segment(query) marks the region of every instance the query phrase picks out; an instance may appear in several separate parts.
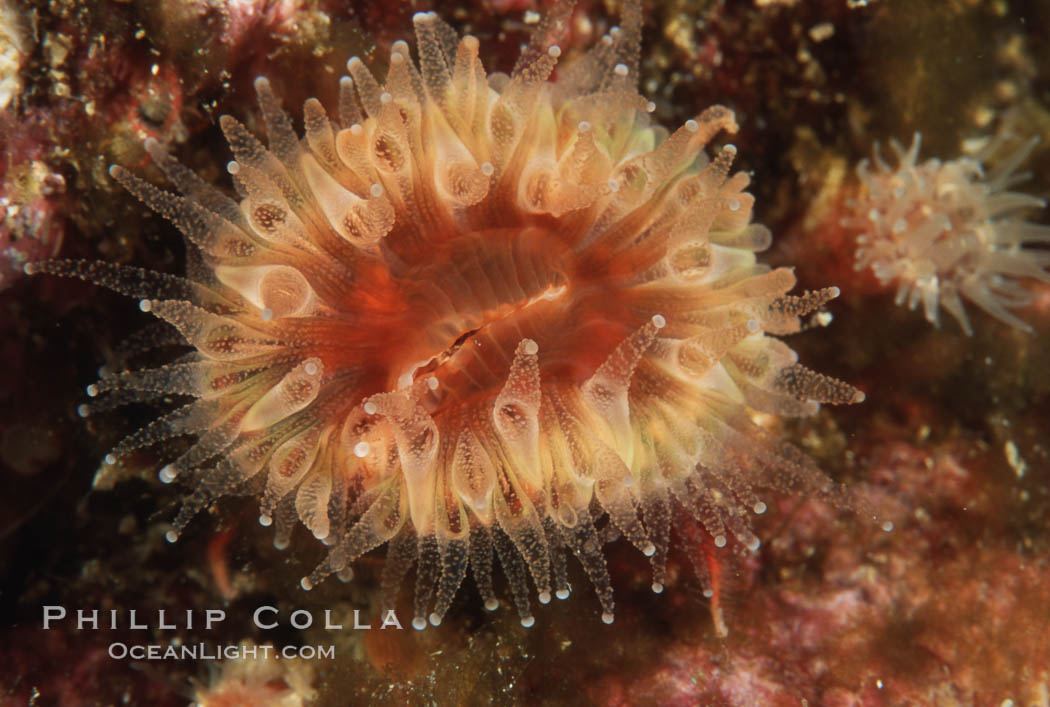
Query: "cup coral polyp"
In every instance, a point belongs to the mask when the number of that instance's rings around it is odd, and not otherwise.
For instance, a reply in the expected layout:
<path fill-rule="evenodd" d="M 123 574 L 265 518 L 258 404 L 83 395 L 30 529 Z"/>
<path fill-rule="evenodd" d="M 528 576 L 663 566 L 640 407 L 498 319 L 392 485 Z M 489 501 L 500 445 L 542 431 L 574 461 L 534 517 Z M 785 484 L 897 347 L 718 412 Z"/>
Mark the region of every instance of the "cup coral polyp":
<path fill-rule="evenodd" d="M 673 518 L 688 516 L 708 531 L 715 546 L 759 547 L 746 517 L 765 510 L 756 488 L 836 494 L 830 482 L 805 456 L 755 423 L 751 413 L 810 416 L 821 402 L 858 403 L 864 395 L 848 385 L 807 370 L 776 336 L 796 332 L 802 316 L 837 295 L 835 288 L 792 296 L 793 273 L 756 263 L 771 234 L 751 221 L 747 175 L 729 173 L 736 149 L 728 144 L 709 161 L 702 150 L 717 133 L 737 129 L 731 110 L 714 106 L 670 135 L 648 120 L 649 103 L 636 92 L 642 11 L 628 1 L 621 26 L 551 80 L 571 3 L 560 3 L 537 30 L 512 75 L 485 75 L 475 37 L 460 38 L 431 12 L 415 15 L 419 65 L 404 42 L 394 43 L 383 85 L 356 58 L 349 62 L 336 121 L 314 99 L 305 102 L 305 139 L 297 135 L 264 78 L 255 82 L 269 139 L 268 149 L 230 116 L 220 122 L 236 158 L 228 167 L 241 198 L 232 201 L 168 157 L 155 142 L 146 147 L 183 195 L 164 193 L 116 166 L 113 177 L 184 231 L 201 263 L 187 280 L 103 263 L 43 262 L 30 269 L 86 278 L 142 299 L 143 308 L 173 325 L 196 351 L 167 367 L 116 373 L 91 386 L 89 394 L 131 399 L 179 394 L 193 399 L 122 441 L 106 459 L 112 463 L 134 448 L 181 435 L 197 435 L 196 443 L 160 473 L 163 481 L 190 476 L 191 491 L 168 536 L 174 541 L 196 512 L 223 493 L 260 493 L 262 525 L 276 522 L 277 545 L 287 545 L 297 518 L 330 548 L 329 556 L 301 585 L 308 590 L 332 572 L 347 577 L 354 560 L 387 543 L 383 585 L 389 603 L 411 565 L 416 564 L 415 627 L 440 623 L 469 568 L 487 608 L 497 607 L 492 581 L 494 554 L 505 570 L 523 625 L 530 626 L 529 575 L 542 603 L 569 596 L 566 553 L 575 555 L 597 590 L 605 622 L 613 621 L 613 593 L 601 546 L 622 534 L 652 561 L 654 590 L 661 591 Z"/>
<path fill-rule="evenodd" d="M 921 303 L 927 321 L 939 327 L 941 306 L 950 313 L 968 336 L 973 333 L 963 302 L 964 298 L 1006 324 L 1028 331 L 1032 328 L 1010 310 L 1030 305 L 1035 297 L 1017 281 L 1026 278 L 1050 283 L 1050 253 L 1036 244 L 1050 244 L 1050 227 L 1027 222 L 1023 212 L 1045 207 L 1044 200 L 1009 189 L 1025 177 L 1015 172 L 1038 142 L 1032 139 L 1002 158 L 997 168 L 986 172 L 981 162 L 1002 151 L 1002 139 L 992 140 L 980 153 L 943 162 L 935 157 L 919 163 L 921 135 L 916 133 L 909 150 L 892 141 L 898 164 L 891 168 L 876 151 L 874 166 L 865 159 L 857 167 L 863 194 L 849 204 L 854 212 L 845 224 L 859 231 L 855 262 L 857 271 L 869 268 L 883 286 L 896 286 L 896 302 L 913 310 Z"/>

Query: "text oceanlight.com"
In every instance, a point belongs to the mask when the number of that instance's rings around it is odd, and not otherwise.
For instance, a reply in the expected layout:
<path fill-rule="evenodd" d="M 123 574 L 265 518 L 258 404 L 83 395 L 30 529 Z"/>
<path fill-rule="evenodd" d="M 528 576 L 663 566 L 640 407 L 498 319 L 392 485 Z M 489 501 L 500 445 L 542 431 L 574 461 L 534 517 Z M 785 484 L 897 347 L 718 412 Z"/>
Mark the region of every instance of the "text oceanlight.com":
<path fill-rule="evenodd" d="M 335 645 L 315 646 L 284 646 L 279 648 L 268 644 L 257 645 L 235 644 L 216 646 L 201 643 L 163 646 L 158 644 L 128 644 L 121 642 L 110 643 L 108 655 L 113 659 L 152 660 L 267 660 L 272 658 L 312 660 L 318 659 L 331 660 L 335 658 Z"/>

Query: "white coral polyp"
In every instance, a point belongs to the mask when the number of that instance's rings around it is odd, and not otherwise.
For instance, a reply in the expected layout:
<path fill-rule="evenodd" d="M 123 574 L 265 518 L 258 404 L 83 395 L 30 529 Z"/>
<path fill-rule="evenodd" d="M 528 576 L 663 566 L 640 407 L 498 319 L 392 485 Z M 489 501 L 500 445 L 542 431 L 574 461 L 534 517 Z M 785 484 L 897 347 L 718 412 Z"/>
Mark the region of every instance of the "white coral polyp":
<path fill-rule="evenodd" d="M 1023 215 L 1046 204 L 1041 199 L 1009 189 L 1027 176 L 1016 171 L 1039 140 L 1032 138 L 1006 157 L 992 170 L 985 172 L 982 162 L 1001 149 L 1002 140 L 994 140 L 975 156 L 965 156 L 943 163 L 935 158 L 918 163 L 921 135 L 917 132 L 909 149 L 891 141 L 898 165 L 891 168 L 875 150 L 874 165 L 864 159 L 857 168 L 864 194 L 850 203 L 855 215 L 848 223 L 862 232 L 857 239 L 855 270 L 869 268 L 886 287 L 896 284 L 896 302 L 913 310 L 921 303 L 927 320 L 939 327 L 942 306 L 957 320 L 968 336 L 974 333 L 962 301 L 966 299 L 1006 324 L 1031 332 L 1031 327 L 1009 310 L 1026 307 L 1034 297 L 1018 280 L 1028 278 L 1050 283 L 1050 250 L 1031 246 L 1050 243 L 1050 227 L 1031 223 Z"/>

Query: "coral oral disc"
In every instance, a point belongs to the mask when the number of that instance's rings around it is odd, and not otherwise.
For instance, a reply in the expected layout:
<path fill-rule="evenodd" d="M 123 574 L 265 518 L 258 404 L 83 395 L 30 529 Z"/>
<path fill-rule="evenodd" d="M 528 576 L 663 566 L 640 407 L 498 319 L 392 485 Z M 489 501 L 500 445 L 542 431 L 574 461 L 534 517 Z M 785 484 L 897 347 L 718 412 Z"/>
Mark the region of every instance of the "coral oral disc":
<path fill-rule="evenodd" d="M 296 135 L 265 78 L 255 82 L 269 141 L 267 147 L 232 117 L 221 120 L 235 158 L 228 169 L 239 196 L 234 200 L 199 180 L 151 143 L 149 152 L 182 194 L 164 193 L 117 167 L 113 177 L 181 228 L 214 276 L 198 282 L 100 264 L 41 262 L 31 270 L 90 279 L 135 297 L 179 331 L 196 353 L 162 368 L 111 374 L 89 388 L 89 395 L 185 395 L 189 401 L 120 443 L 112 456 L 180 435 L 196 435 L 195 445 L 161 471 L 162 481 L 186 478 L 193 489 L 168 536 L 175 539 L 197 512 L 223 493 L 254 488 L 261 496 L 260 524 L 276 526 L 276 545 L 286 548 L 296 519 L 331 547 L 326 560 L 301 583 L 308 591 L 333 572 L 348 579 L 355 559 L 386 544 L 391 578 L 417 564 L 413 626 L 439 625 L 469 571 L 488 610 L 499 607 L 491 582 L 495 558 L 503 566 L 522 625 L 532 626 L 529 580 L 541 605 L 570 595 L 565 557 L 575 555 L 596 590 L 605 624 L 614 620 L 613 592 L 602 549 L 605 539 L 621 535 L 651 560 L 654 592 L 662 591 L 672 527 L 703 528 L 718 546 L 759 548 L 746 517 L 766 510 L 752 488 L 771 487 L 826 494 L 831 485 L 809 460 L 752 421 L 752 413 L 811 415 L 821 403 L 857 403 L 861 392 L 804 368 L 778 336 L 799 331 L 799 318 L 836 296 L 837 289 L 791 296 L 794 276 L 757 263 L 756 253 L 769 245 L 769 231 L 752 223 L 747 175 L 731 173 L 732 145 L 707 160 L 702 151 L 716 134 L 737 130 L 732 111 L 711 107 L 668 136 L 648 118 L 653 105 L 636 92 L 641 5 L 627 1 L 622 25 L 588 55 L 553 74 L 572 3 L 558 2 L 510 77 L 486 77 L 473 36 L 461 39 L 432 12 L 415 15 L 418 62 L 401 41 L 395 45 L 383 83 L 356 57 L 349 62 L 337 119 L 313 99 L 304 106 L 305 136 Z"/>

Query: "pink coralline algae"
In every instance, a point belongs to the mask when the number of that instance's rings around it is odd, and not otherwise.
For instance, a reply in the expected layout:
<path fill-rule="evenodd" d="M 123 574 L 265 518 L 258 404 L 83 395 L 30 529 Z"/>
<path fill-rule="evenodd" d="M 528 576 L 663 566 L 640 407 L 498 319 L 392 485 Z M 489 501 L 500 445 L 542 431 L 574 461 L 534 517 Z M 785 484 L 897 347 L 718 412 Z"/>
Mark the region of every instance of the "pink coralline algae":
<path fill-rule="evenodd" d="M 895 141 L 890 142 L 898 160 L 895 168 L 884 161 L 876 148 L 873 165 L 864 159 L 856 169 L 863 186 L 860 198 L 849 202 L 854 214 L 846 220 L 846 226 L 863 232 L 857 238 L 855 268 L 859 271 L 869 268 L 884 287 L 896 286 L 896 302 L 913 310 L 921 303 L 927 321 L 940 326 L 940 307 L 948 311 L 968 335 L 974 333 L 962 300 L 967 300 L 1004 323 L 1029 332 L 1031 327 L 1011 311 L 1031 304 L 1035 298 L 1018 280 L 1027 278 L 1050 283 L 1050 251 L 1028 246 L 1050 243 L 1050 228 L 1024 220 L 1024 213 L 1046 206 L 1040 198 L 1009 190 L 1026 177 L 1016 171 L 1037 144 L 1035 137 L 1000 159 L 994 169 L 986 170 L 983 162 L 1002 154 L 1002 139 L 993 139 L 979 153 L 944 162 L 934 158 L 918 162 L 921 138 L 918 132 L 907 151 Z"/>
<path fill-rule="evenodd" d="M 25 263 L 55 255 L 61 246 L 65 228 L 60 215 L 56 216 L 56 205 L 65 193 L 66 185 L 64 177 L 42 160 L 32 159 L 17 165 L 0 164 L 0 291 L 21 275 Z M 0 148 L 16 149 L 5 139 L 0 137 Z M 0 115 L 0 131 L 4 128 L 5 118 Z"/>
<path fill-rule="evenodd" d="M 275 647 L 271 645 L 255 645 L 251 640 L 244 640 L 233 650 L 233 655 L 220 663 L 207 686 L 200 686 L 196 691 L 194 704 L 198 707 L 234 707 L 250 705 L 256 707 L 301 707 L 315 703 L 317 692 L 312 686 L 314 669 L 308 661 L 296 660 L 281 660 Z"/>

